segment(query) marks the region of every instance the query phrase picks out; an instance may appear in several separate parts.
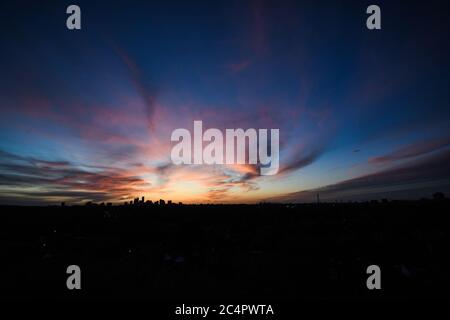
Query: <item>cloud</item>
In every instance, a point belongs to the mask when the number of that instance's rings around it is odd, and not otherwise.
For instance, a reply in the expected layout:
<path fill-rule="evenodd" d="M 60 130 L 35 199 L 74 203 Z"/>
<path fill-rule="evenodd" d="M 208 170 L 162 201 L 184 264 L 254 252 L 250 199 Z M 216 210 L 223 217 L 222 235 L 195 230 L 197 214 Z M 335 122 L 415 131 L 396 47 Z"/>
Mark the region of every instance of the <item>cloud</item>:
<path fill-rule="evenodd" d="M 319 148 L 311 151 L 306 154 L 297 153 L 295 157 L 294 157 L 279 169 L 279 174 L 285 174 L 305 167 L 311 164 L 317 160 L 323 153 L 326 150 L 323 148 Z"/>
<path fill-rule="evenodd" d="M 405 159 L 427 154 L 438 150 L 446 147 L 450 145 L 450 137 L 430 140 L 417 142 L 400 148 L 392 152 L 385 155 L 371 158 L 369 160 L 370 163 L 381 163 L 392 162 L 398 160 Z"/>
<path fill-rule="evenodd" d="M 116 45 L 114 45 L 115 51 L 127 68 L 129 72 L 131 82 L 144 103 L 145 102 L 147 119 L 150 130 L 154 130 L 156 123 L 154 120 L 154 116 L 156 111 L 156 88 L 150 88 L 145 81 L 143 74 L 137 64 L 135 63 L 124 49 L 120 48 Z"/>
<path fill-rule="evenodd" d="M 0 194 L 9 196 L 9 201 L 16 200 L 20 202 L 24 198 L 32 198 L 43 203 L 59 198 L 65 198 L 73 202 L 82 201 L 102 201 L 109 200 L 116 201 L 120 199 L 133 197 L 135 193 L 149 187 L 150 183 L 124 169 L 101 167 L 86 166 L 65 161 L 50 161 L 28 157 L 23 157 L 2 151 L 0 151 Z"/>
<path fill-rule="evenodd" d="M 293 153 L 283 161 L 280 160 L 281 167 L 278 174 L 287 174 L 305 167 L 315 162 L 326 152 L 328 144 L 326 139 L 318 137 L 313 143 L 304 144 L 300 144 L 296 145 Z"/>
<path fill-rule="evenodd" d="M 326 201 L 343 200 L 365 200 L 385 198 L 394 199 L 415 199 L 428 196 L 432 193 L 438 191 L 450 192 L 450 151 L 444 150 L 436 154 L 432 154 L 421 160 L 414 160 L 399 166 L 378 172 L 343 181 L 336 184 L 314 189 L 295 192 L 286 194 L 269 199 L 269 201 L 294 202 L 311 202 L 316 200 L 316 195 L 319 194 L 321 199 Z"/>
<path fill-rule="evenodd" d="M 176 191 L 176 186 L 178 183 L 191 182 L 197 184 L 204 194 L 204 200 L 211 201 L 221 200 L 218 202 L 229 201 L 232 197 L 230 192 L 234 190 L 239 190 L 239 192 L 248 192 L 258 190 L 259 186 L 255 180 L 260 177 L 258 168 L 254 165 L 245 164 L 241 165 L 216 165 L 212 166 L 206 165 L 177 165 L 167 162 L 155 167 L 154 172 L 158 174 L 160 180 L 159 189 Z"/>

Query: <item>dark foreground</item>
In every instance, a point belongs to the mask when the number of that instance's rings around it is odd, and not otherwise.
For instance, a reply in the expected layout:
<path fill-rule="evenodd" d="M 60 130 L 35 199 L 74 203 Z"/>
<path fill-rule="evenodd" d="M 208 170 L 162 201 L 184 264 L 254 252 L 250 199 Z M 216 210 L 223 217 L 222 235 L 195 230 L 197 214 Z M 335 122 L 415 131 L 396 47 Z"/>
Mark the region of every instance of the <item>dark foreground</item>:
<path fill-rule="evenodd" d="M 141 298 L 189 301 L 195 300 L 250 299 L 270 302 L 286 299 L 345 298 L 360 299 L 434 298 L 448 297 L 449 272 L 448 257 L 448 227 L 449 201 L 442 200 L 406 203 L 290 205 L 218 206 L 157 206 L 23 207 L 0 207 L 0 240 L 1 266 L 0 295 L 4 298 Z M 66 267 L 74 264 L 80 266 L 82 275 L 82 289 L 70 291 L 66 286 Z M 366 268 L 371 264 L 380 265 L 382 289 L 369 291 L 366 286 Z"/>

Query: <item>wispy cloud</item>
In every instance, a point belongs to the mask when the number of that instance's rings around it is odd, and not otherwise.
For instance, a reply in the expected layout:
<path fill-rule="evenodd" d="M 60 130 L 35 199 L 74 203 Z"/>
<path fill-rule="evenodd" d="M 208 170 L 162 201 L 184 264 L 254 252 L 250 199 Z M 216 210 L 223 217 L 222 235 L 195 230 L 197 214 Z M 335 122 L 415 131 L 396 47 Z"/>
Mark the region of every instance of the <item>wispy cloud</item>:
<path fill-rule="evenodd" d="M 154 86 L 150 87 L 144 78 L 144 75 L 134 60 L 132 60 L 128 53 L 126 53 L 124 49 L 116 45 L 114 50 L 124 63 L 127 68 L 129 72 L 131 83 L 133 84 L 136 91 L 141 98 L 145 105 L 145 109 L 148 123 L 150 130 L 153 130 L 156 124 L 154 120 L 154 116 L 156 107 L 156 97 L 157 91 Z"/>
<path fill-rule="evenodd" d="M 96 167 L 73 163 L 66 161 L 50 161 L 28 157 L 23 157 L 1 151 L 0 156 L 0 194 L 15 194 L 9 197 L 11 201 L 15 196 L 17 201 L 24 198 L 32 198 L 43 203 L 57 199 L 75 202 L 80 201 L 94 201 L 117 200 L 131 197 L 138 192 L 150 186 L 150 182 L 146 181 L 126 170 L 118 168 Z"/>
<path fill-rule="evenodd" d="M 316 200 L 316 195 L 319 194 L 321 199 L 326 201 L 343 200 L 361 200 L 387 198 L 394 199 L 416 199 L 426 194 L 430 195 L 434 192 L 439 191 L 450 192 L 450 168 L 448 164 L 450 161 L 450 151 L 444 150 L 436 154 L 430 155 L 423 159 L 411 161 L 402 165 L 371 174 L 343 181 L 336 184 L 330 185 L 324 187 L 290 193 L 268 199 L 272 201 L 297 202 L 311 202 Z"/>
<path fill-rule="evenodd" d="M 369 160 L 370 163 L 385 163 L 414 157 L 423 155 L 439 150 L 448 146 L 450 146 L 450 137 L 446 137 L 448 138 L 444 138 L 422 141 L 418 142 L 404 146 L 384 155 L 371 158 Z"/>
<path fill-rule="evenodd" d="M 297 152 L 289 159 L 283 164 L 279 171 L 279 174 L 286 174 L 293 171 L 298 170 L 307 166 L 313 163 L 326 151 L 326 147 L 323 145 L 311 148 L 313 149 L 309 151 L 304 150 Z"/>

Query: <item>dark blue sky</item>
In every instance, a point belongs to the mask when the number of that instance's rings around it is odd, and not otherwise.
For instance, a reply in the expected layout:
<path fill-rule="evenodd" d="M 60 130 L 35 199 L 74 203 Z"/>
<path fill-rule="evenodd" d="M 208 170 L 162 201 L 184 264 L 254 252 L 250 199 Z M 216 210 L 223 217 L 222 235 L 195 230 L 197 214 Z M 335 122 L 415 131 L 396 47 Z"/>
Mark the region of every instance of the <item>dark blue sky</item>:
<path fill-rule="evenodd" d="M 369 199 L 383 197 L 412 198 L 428 196 L 435 191 L 449 191 L 449 149 L 450 139 L 448 7 L 445 1 L 377 1 L 382 13 L 382 30 L 369 31 L 366 27 L 368 1 L 150 1 L 76 1 L 82 11 L 82 31 L 68 31 L 65 26 L 67 1 L 39 3 L 35 1 L 11 1 L 1 9 L 0 96 L 0 201 L 7 203 L 33 203 L 124 200 L 143 194 L 151 198 L 169 197 L 188 202 L 212 201 L 249 202 L 265 200 L 310 201 L 319 187 L 325 199 Z M 214 168 L 170 167 L 170 132 L 179 127 L 191 128 L 193 120 L 202 120 L 207 127 L 228 128 L 279 128 L 281 140 L 280 174 L 270 178 L 254 175 L 252 166 Z"/>

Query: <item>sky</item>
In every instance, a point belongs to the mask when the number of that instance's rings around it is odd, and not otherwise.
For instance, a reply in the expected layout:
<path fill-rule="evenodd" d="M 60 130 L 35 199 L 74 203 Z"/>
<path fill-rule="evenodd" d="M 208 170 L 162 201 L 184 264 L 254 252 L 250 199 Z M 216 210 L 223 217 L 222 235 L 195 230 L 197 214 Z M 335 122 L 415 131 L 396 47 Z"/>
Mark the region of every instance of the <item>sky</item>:
<path fill-rule="evenodd" d="M 367 30 L 366 25 L 368 1 L 130 1 L 18 1 L 7 2 L 0 11 L 0 204 L 43 205 L 62 202 L 80 204 L 88 201 L 121 203 L 142 196 L 153 201 L 161 199 L 194 203 L 311 202 L 318 193 L 323 201 L 362 201 L 374 199 L 418 199 L 439 191 L 450 193 L 450 138 L 448 6 L 445 1 L 376 1 L 381 8 L 382 30 Z M 193 120 L 202 120 L 204 128 L 278 128 L 280 132 L 280 169 L 275 176 L 262 176 L 255 165 L 174 165 L 170 159 L 172 131 L 178 128 L 193 129 Z M 81 7 L 81 30 L 68 30 L 66 9 L 72 3 Z"/>

